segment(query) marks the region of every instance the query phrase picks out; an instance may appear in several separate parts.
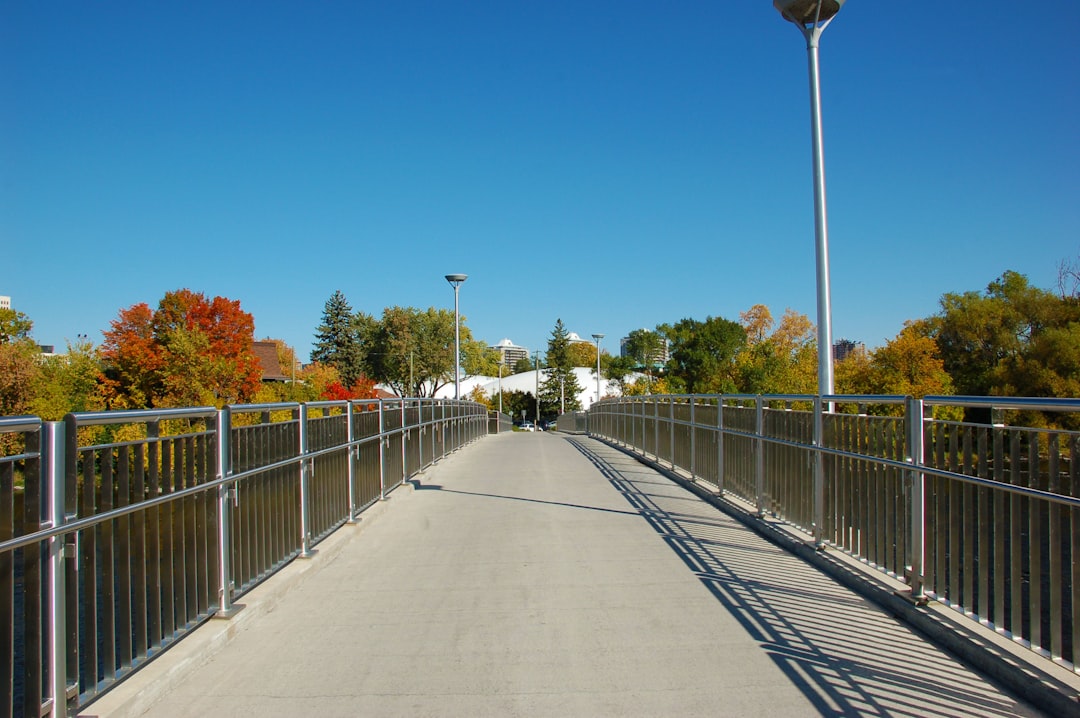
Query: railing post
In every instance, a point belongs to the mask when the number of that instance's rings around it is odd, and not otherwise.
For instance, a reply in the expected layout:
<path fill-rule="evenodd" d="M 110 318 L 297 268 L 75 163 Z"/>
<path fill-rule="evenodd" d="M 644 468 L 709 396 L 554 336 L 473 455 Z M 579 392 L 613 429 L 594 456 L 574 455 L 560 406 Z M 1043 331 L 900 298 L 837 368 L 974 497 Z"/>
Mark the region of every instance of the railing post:
<path fill-rule="evenodd" d="M 385 450 L 387 438 L 384 435 L 384 404 L 385 400 L 380 399 L 378 402 L 378 434 L 379 458 L 380 501 L 385 500 Z"/>
<path fill-rule="evenodd" d="M 690 435 L 690 469 L 691 481 L 696 481 L 697 474 L 696 471 L 696 426 L 695 413 L 696 395 L 691 395 L 690 400 L 690 425 L 689 429 Z"/>
<path fill-rule="evenodd" d="M 346 405 L 347 445 L 347 481 L 349 510 L 347 523 L 356 523 L 356 486 L 355 465 L 359 457 L 359 448 L 355 443 L 354 402 L 350 400 Z"/>
<path fill-rule="evenodd" d="M 724 445 L 725 441 L 723 416 L 724 405 L 723 394 L 717 395 L 717 490 L 719 495 L 722 496 L 724 491 Z"/>
<path fill-rule="evenodd" d="M 313 469 L 308 456 L 308 440 L 307 423 L 308 417 L 307 404 L 299 404 L 298 421 L 299 430 L 300 492 L 301 509 L 300 513 L 301 523 L 301 557 L 311 557 L 314 553 L 311 548 L 309 479 Z"/>
<path fill-rule="evenodd" d="M 815 448 L 813 482 L 814 480 L 813 537 L 815 546 L 819 551 L 824 549 L 824 536 L 823 532 L 824 524 L 824 455 L 822 449 L 824 444 L 823 425 L 823 413 L 825 409 L 821 395 L 816 395 L 814 399 L 813 444 Z"/>
<path fill-rule="evenodd" d="M 231 510 L 238 498 L 238 490 L 235 484 L 221 483 L 218 488 L 219 588 L 219 608 L 214 617 L 226 619 L 236 614 L 242 608 L 233 605 L 231 599 L 234 583 L 231 566 Z M 216 442 L 216 478 L 220 480 L 232 475 L 231 456 L 231 413 L 227 408 L 218 411 L 215 422 Z"/>
<path fill-rule="evenodd" d="M 417 473 L 422 473 L 425 467 L 423 445 L 423 437 L 425 430 L 423 419 L 423 400 L 419 398 L 416 399 L 417 409 L 418 456 L 419 456 Z"/>
<path fill-rule="evenodd" d="M 402 470 L 401 483 L 403 484 L 408 477 L 407 456 L 407 440 L 410 434 L 406 426 L 406 417 L 405 400 L 403 396 L 400 403 L 401 450 L 401 456 Z"/>
<path fill-rule="evenodd" d="M 912 599 L 918 603 L 923 603 L 927 600 L 924 591 L 925 561 L 925 476 L 921 470 L 925 461 L 924 429 L 925 407 L 922 399 L 908 397 L 906 411 L 908 455 L 907 460 L 913 466 L 909 473 L 911 488 L 909 495 L 909 504 L 911 547 L 910 583 Z"/>
<path fill-rule="evenodd" d="M 669 423 L 669 458 L 672 470 L 676 469 L 675 430 L 675 398 L 673 396 L 669 398 L 669 415 L 668 419 Z"/>
<path fill-rule="evenodd" d="M 760 393 L 756 398 L 755 442 L 755 501 L 758 517 L 765 515 L 764 502 L 764 400 Z"/>
<path fill-rule="evenodd" d="M 46 607 L 49 630 L 49 639 L 46 650 L 49 654 L 45 662 L 50 671 L 51 716 L 55 718 L 67 716 L 67 606 L 66 569 L 64 565 L 66 536 L 57 534 L 48 540 L 47 602 Z M 41 429 L 43 433 L 42 452 L 44 468 L 43 474 L 49 494 L 47 522 L 52 529 L 66 524 L 65 458 L 66 430 L 65 422 L 42 422 Z"/>

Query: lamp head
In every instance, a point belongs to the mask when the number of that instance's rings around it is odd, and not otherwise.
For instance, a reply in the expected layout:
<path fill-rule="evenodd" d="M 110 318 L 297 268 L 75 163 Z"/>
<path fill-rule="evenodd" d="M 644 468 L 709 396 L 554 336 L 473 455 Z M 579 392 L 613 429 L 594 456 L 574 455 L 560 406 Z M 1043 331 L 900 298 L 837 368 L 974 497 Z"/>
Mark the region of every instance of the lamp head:
<path fill-rule="evenodd" d="M 462 283 L 467 279 L 467 274 L 448 274 L 444 277 L 451 285 L 456 287 Z"/>
<path fill-rule="evenodd" d="M 595 333 L 591 335 L 595 340 L 599 341 L 600 339 L 604 338 L 605 335 L 601 333 Z"/>
<path fill-rule="evenodd" d="M 774 0 L 774 7 L 788 20 L 801 26 L 814 25 L 825 23 L 836 15 L 844 4 L 845 0 Z"/>

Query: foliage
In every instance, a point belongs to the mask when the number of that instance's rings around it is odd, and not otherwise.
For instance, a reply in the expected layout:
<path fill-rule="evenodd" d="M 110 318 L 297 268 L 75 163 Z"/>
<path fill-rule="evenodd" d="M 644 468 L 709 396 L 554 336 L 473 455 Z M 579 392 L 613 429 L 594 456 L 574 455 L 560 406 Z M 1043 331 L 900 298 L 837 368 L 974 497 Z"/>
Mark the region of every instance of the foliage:
<path fill-rule="evenodd" d="M 763 305 L 756 305 L 739 315 L 746 337 L 746 341 L 734 358 L 736 383 L 740 393 L 781 394 L 812 394 L 817 392 L 817 349 L 813 325 L 806 316 L 788 309 L 775 329 L 771 312 Z"/>
<path fill-rule="evenodd" d="M 534 370 L 533 360 L 527 357 L 523 357 L 515 362 L 512 369 L 513 374 L 525 373 Z"/>
<path fill-rule="evenodd" d="M 36 344 L 27 338 L 18 340 L 0 342 L 0 416 L 10 416 L 30 414 L 32 410 L 33 391 L 34 383 L 38 374 L 38 366 L 37 362 L 38 350 Z"/>
<path fill-rule="evenodd" d="M 577 378 L 569 349 L 570 343 L 567 330 L 559 318 L 549 338 L 546 359 L 548 369 L 539 390 L 539 395 L 542 416 L 560 415 L 564 411 L 580 410 L 581 406 L 579 396 L 582 390 Z"/>
<path fill-rule="evenodd" d="M 536 400 L 532 393 L 519 390 L 503 391 L 503 411 L 515 420 L 520 420 L 522 417 L 522 411 L 525 411 L 524 418 L 531 419 L 536 416 Z"/>
<path fill-rule="evenodd" d="M 671 357 L 668 363 L 669 383 L 679 382 L 686 393 L 729 393 L 736 390 L 735 356 L 746 343 L 746 331 L 738 324 L 727 319 L 710 317 L 702 321 L 685 318 L 673 325 L 663 325 L 659 328 L 670 341 Z"/>
<path fill-rule="evenodd" d="M 989 284 L 984 293 L 946 294 L 941 298 L 941 312 L 929 320 L 928 333 L 935 338 L 940 349 L 944 367 L 951 377 L 958 393 L 968 395 L 996 395 L 1050 397 L 1080 396 L 1080 302 L 1073 297 L 1061 296 L 1031 286 L 1024 275 L 1008 271 Z"/>
<path fill-rule="evenodd" d="M 451 310 L 431 308 L 423 311 L 415 308 L 391 307 L 384 310 L 381 320 L 369 320 L 362 334 L 361 363 L 365 373 L 379 383 L 387 385 L 399 396 L 434 396 L 440 388 L 454 380 L 454 314 Z M 466 371 L 486 370 L 493 367 L 497 370 L 497 353 L 489 351 L 482 343 L 474 340 L 461 317 L 460 334 L 461 353 Z"/>
<path fill-rule="evenodd" d="M 371 318 L 361 314 L 354 314 L 343 293 L 336 289 L 324 306 L 323 319 L 316 331 L 314 347 L 311 353 L 311 361 L 333 366 L 337 371 L 343 383 L 347 386 L 358 380 L 363 372 L 361 346 L 361 334 Z"/>
<path fill-rule="evenodd" d="M 0 308 L 0 344 L 8 344 L 30 339 L 33 323 L 24 313 L 7 308 Z"/>
<path fill-rule="evenodd" d="M 261 375 L 258 362 L 252 351 L 254 323 L 251 315 L 241 311 L 239 302 L 220 297 L 209 300 L 203 294 L 183 289 L 165 294 L 154 312 L 145 304 L 138 304 L 122 311 L 105 334 L 100 354 L 103 363 L 102 392 L 106 406 L 113 409 L 127 409 L 210 405 L 221 406 L 250 400 L 259 389 Z"/>
<path fill-rule="evenodd" d="M 100 411 L 105 407 L 98 388 L 98 382 L 101 372 L 101 363 L 98 353 L 88 340 L 83 339 L 68 345 L 66 354 L 41 359 L 33 386 L 32 413 L 46 420 L 60 420 L 68 412 Z"/>
<path fill-rule="evenodd" d="M 583 367 L 595 369 L 597 362 L 597 349 L 596 344 L 582 341 L 569 343 L 567 347 L 567 355 L 571 366 L 576 367 Z"/>

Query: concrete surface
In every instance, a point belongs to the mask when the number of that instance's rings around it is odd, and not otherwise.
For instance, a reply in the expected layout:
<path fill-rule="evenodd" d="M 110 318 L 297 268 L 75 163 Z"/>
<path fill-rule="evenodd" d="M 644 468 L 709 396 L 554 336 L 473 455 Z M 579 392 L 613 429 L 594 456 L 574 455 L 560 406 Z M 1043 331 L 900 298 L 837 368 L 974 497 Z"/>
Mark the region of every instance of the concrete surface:
<path fill-rule="evenodd" d="M 831 715 L 1000 716 L 1040 715 L 1034 709 L 1007 695 L 868 601 L 635 459 L 592 439 L 557 434 L 511 433 L 486 438 L 448 457 L 351 526 L 321 543 L 314 559 L 301 560 L 238 601 L 247 607 L 230 621 L 212 621 L 86 709 L 86 716 L 697 716 Z"/>

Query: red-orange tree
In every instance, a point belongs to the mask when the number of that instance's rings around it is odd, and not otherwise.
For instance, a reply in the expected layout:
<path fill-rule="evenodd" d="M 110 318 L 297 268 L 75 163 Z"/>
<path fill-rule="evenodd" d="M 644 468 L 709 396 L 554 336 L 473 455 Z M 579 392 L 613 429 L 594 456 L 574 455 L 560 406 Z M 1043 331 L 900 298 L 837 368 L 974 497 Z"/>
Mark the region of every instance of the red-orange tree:
<path fill-rule="evenodd" d="M 143 302 L 123 310 L 105 333 L 101 351 L 103 363 L 102 391 L 109 407 L 113 409 L 213 405 L 244 402 L 253 398 L 260 385 L 260 368 L 253 351 L 254 322 L 251 315 L 241 310 L 239 302 L 221 297 L 207 298 L 204 294 L 182 289 L 165 294 L 155 311 Z"/>

